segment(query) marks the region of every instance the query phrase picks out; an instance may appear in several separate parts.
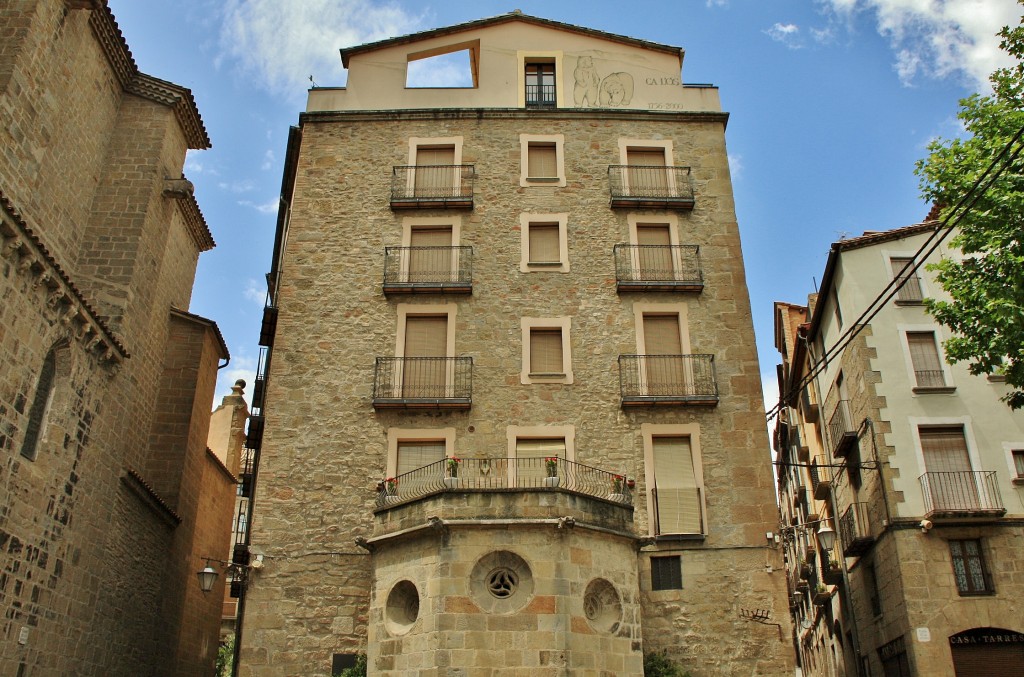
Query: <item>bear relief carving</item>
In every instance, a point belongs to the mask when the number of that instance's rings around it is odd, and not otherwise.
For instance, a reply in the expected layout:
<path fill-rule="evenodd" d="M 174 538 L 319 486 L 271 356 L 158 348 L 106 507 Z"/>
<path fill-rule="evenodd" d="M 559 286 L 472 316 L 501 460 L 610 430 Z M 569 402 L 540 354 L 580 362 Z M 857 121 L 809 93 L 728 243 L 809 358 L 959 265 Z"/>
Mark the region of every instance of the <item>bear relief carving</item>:
<path fill-rule="evenodd" d="M 602 79 L 599 75 L 593 62 L 593 56 L 579 56 L 577 62 L 574 72 L 574 102 L 577 107 L 612 107 L 619 108 L 629 106 L 634 92 L 634 81 L 632 75 L 624 72 L 611 73 Z"/>

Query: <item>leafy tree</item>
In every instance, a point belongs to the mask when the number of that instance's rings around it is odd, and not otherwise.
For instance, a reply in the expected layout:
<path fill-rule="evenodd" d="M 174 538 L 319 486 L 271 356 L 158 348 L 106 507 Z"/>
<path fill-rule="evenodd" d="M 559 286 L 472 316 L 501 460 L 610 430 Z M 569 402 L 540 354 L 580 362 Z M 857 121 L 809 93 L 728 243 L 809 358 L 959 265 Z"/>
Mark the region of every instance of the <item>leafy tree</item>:
<path fill-rule="evenodd" d="M 216 677 L 228 677 L 232 674 L 234 655 L 235 637 L 231 636 L 227 642 L 220 645 L 217 656 L 215 666 L 215 673 Z"/>
<path fill-rule="evenodd" d="M 952 330 L 953 336 L 944 343 L 947 362 L 969 361 L 970 373 L 1003 375 L 1012 390 L 1002 399 L 1013 409 L 1024 407 L 1024 160 L 1018 155 L 961 220 L 949 244 L 963 252 L 962 261 L 944 257 L 940 262 L 929 266 L 953 301 L 927 300 L 928 311 L 942 324 Z M 1018 27 L 1000 30 L 1001 48 L 1017 59 L 1016 65 L 995 70 L 990 76 L 992 95 L 976 94 L 961 100 L 958 116 L 968 133 L 964 139 L 936 140 L 929 145 L 930 155 L 916 166 L 924 199 L 940 206 L 943 219 L 954 213 L 954 207 L 1024 126 L 1024 19 Z M 997 166 L 1021 148 L 1021 139 L 1017 139 Z"/>
<path fill-rule="evenodd" d="M 367 658 L 363 653 L 357 656 L 355 665 L 344 669 L 334 675 L 334 677 L 367 677 Z"/>
<path fill-rule="evenodd" d="M 690 677 L 690 673 L 682 670 L 677 664 L 670 660 L 665 652 L 658 653 L 648 653 L 644 655 L 643 669 L 645 677 Z"/>

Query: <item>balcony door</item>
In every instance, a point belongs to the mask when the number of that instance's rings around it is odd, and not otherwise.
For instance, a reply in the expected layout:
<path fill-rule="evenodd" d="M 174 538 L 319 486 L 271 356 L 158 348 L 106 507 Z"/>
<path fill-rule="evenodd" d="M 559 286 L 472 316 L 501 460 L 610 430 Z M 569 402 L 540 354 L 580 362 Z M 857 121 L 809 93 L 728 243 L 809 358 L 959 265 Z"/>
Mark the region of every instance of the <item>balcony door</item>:
<path fill-rule="evenodd" d="M 421 198 L 450 197 L 456 195 L 455 188 L 458 184 L 455 180 L 455 146 L 439 146 L 437 147 L 420 147 L 416 148 L 415 191 L 415 196 Z"/>
<path fill-rule="evenodd" d="M 452 227 L 415 227 L 410 232 L 410 245 L 407 269 L 407 282 L 412 283 L 445 282 L 454 281 L 452 263 L 452 248 L 453 242 Z"/>
<path fill-rule="evenodd" d="M 656 507 L 656 534 L 693 534 L 702 532 L 701 501 L 693 459 L 690 438 L 685 436 L 655 437 L 652 441 L 653 446 L 655 486 L 653 491 Z"/>
<path fill-rule="evenodd" d="M 446 396 L 446 388 L 448 364 L 447 355 L 447 344 L 448 318 L 446 314 L 437 316 L 408 316 L 406 321 L 405 348 L 404 352 L 402 389 L 404 398 L 438 399 Z"/>
<path fill-rule="evenodd" d="M 644 362 L 641 374 L 645 381 L 643 385 L 647 396 L 668 396 L 686 394 L 686 372 L 682 355 L 682 341 L 678 314 L 643 314 L 643 328 L 645 355 L 641 358 Z"/>
<path fill-rule="evenodd" d="M 633 196 L 656 197 L 666 197 L 670 196 L 668 175 L 666 167 L 665 153 L 663 149 L 653 149 L 627 148 L 627 177 L 629 184 L 629 195 Z"/>
<path fill-rule="evenodd" d="M 546 458 L 566 459 L 566 443 L 565 438 L 539 438 L 521 439 L 516 439 L 515 451 L 516 455 L 514 485 L 521 487 L 535 487 L 542 486 L 544 478 L 548 477 Z M 558 469 L 558 473 L 564 473 L 565 469 L 564 465 Z M 566 486 L 564 477 L 561 481 L 562 486 Z"/>
<path fill-rule="evenodd" d="M 640 281 L 665 281 L 675 279 L 671 245 L 670 227 L 666 224 L 637 224 L 636 231 L 638 250 L 636 263 Z"/>
<path fill-rule="evenodd" d="M 934 510 L 970 510 L 980 508 L 979 493 L 972 468 L 962 426 L 920 428 L 919 433 L 928 479 L 928 485 Z"/>

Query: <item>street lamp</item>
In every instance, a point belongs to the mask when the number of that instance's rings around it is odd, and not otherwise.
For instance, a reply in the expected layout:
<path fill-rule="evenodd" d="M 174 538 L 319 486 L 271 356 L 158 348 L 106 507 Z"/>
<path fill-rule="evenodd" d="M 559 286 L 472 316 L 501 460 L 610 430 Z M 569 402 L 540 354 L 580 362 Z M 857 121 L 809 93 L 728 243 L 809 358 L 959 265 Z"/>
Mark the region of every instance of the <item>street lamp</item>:
<path fill-rule="evenodd" d="M 815 533 L 819 544 L 823 551 L 827 552 L 831 552 L 836 540 L 836 531 L 829 526 L 827 521 L 823 520 L 822 519 L 820 529 Z"/>
<path fill-rule="evenodd" d="M 213 589 L 219 574 L 212 567 L 208 559 L 205 568 L 197 572 L 200 587 L 203 593 L 208 593 Z"/>

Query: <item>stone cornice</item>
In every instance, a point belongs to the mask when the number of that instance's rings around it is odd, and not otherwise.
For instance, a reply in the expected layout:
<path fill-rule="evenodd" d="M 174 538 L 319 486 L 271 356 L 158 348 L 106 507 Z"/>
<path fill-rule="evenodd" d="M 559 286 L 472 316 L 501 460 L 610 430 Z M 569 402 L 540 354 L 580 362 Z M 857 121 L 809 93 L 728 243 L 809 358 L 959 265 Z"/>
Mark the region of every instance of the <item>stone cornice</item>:
<path fill-rule="evenodd" d="M 121 478 L 122 483 L 134 493 L 163 521 L 172 528 L 177 526 L 181 523 L 182 519 L 138 472 L 127 466 Z"/>
<path fill-rule="evenodd" d="M 140 72 L 112 13 L 103 0 L 66 0 L 66 5 L 71 9 L 92 9 L 89 19 L 90 26 L 122 88 L 127 92 L 172 108 L 176 118 L 184 133 L 189 149 L 205 149 L 210 147 L 211 143 L 192 94 L 191 90 Z"/>
<path fill-rule="evenodd" d="M 53 310 L 70 333 L 99 363 L 110 368 L 115 368 L 123 360 L 130 356 L 127 350 L 85 298 L 81 292 L 14 206 L 0 190 L 0 258 L 9 259 L 18 273 L 31 278 L 32 287 L 42 285 L 46 292 L 46 305 Z"/>
<path fill-rule="evenodd" d="M 190 237 L 200 253 L 211 250 L 216 246 L 204 216 L 194 196 L 190 194 L 187 198 L 179 200 L 178 203 Z"/>
<path fill-rule="evenodd" d="M 598 109 L 564 109 L 544 110 L 513 108 L 463 108 L 433 109 L 408 109 L 304 112 L 300 114 L 300 125 L 309 122 L 330 122 L 379 121 L 480 119 L 553 120 L 557 119 L 658 121 L 681 122 L 714 122 L 726 125 L 730 113 L 713 111 L 610 110 Z"/>

